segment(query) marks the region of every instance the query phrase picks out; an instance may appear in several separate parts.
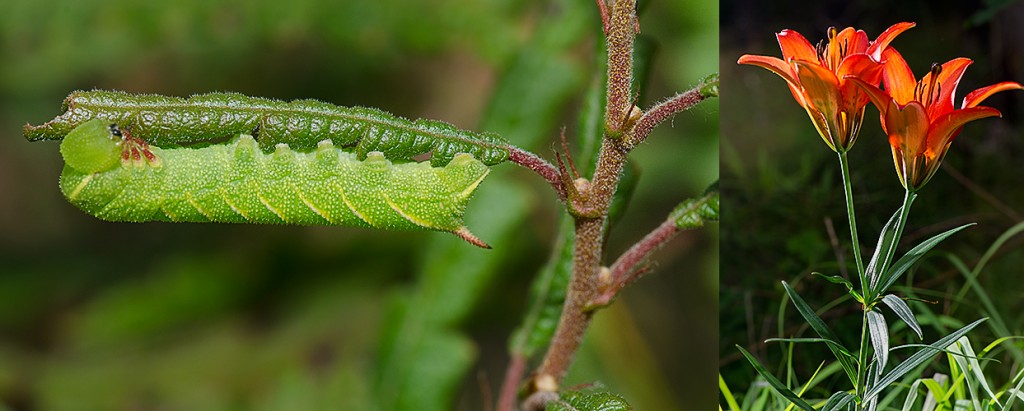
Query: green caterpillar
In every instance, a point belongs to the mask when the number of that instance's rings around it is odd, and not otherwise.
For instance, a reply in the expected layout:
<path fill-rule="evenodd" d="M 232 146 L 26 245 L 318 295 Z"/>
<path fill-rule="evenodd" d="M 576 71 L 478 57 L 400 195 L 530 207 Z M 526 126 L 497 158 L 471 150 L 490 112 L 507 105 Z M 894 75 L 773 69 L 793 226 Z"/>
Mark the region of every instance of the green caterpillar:
<path fill-rule="evenodd" d="M 364 161 L 357 160 L 356 155 L 337 149 L 330 140 L 322 140 L 309 152 L 293 151 L 287 144 L 279 143 L 271 154 L 264 153 L 251 136 L 242 134 L 227 143 L 195 148 L 156 148 L 98 118 L 82 123 L 68 134 L 61 143 L 61 153 L 66 163 L 61 176 L 61 191 L 70 202 L 87 213 L 108 221 L 140 222 L 151 221 L 329 225 L 391 229 L 427 229 L 451 232 L 478 246 L 488 247 L 463 225 L 462 219 L 469 197 L 489 172 L 489 168 L 469 154 L 457 154 L 445 167 L 432 167 L 427 163 L 392 163 L 379 152 L 370 152 Z"/>
<path fill-rule="evenodd" d="M 63 114 L 40 126 L 25 125 L 24 134 L 30 141 L 61 139 L 77 126 L 92 118 L 98 118 L 131 128 L 133 135 L 151 144 L 163 147 L 222 141 L 239 134 L 252 134 L 265 152 L 271 151 L 277 144 L 284 143 L 296 150 L 313 150 L 321 140 L 331 139 L 338 147 L 353 147 L 361 160 L 374 151 L 383 152 L 388 159 L 407 159 L 429 152 L 434 166 L 446 165 L 458 153 L 470 153 L 489 166 L 508 160 L 508 144 L 494 133 L 475 133 L 462 130 L 441 121 L 423 119 L 412 121 L 374 108 L 337 106 L 314 100 L 298 100 L 290 102 L 245 96 L 237 93 L 209 93 L 183 98 L 144 94 L 140 95 L 114 91 L 75 91 L 66 98 L 62 106 Z"/>

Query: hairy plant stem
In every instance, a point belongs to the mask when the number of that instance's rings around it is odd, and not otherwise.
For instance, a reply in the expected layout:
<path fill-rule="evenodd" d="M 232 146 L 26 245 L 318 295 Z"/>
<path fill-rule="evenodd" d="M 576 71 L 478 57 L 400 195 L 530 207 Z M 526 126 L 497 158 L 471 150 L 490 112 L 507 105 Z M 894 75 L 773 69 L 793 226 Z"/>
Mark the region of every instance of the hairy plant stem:
<path fill-rule="evenodd" d="M 616 188 L 627 157 L 618 140 L 604 138 L 593 182 L 579 186 L 578 198 L 570 200 L 570 213 L 573 208 L 572 204 L 581 204 L 587 211 L 596 213 L 598 218 L 574 213 L 575 233 L 573 271 L 561 317 L 551 344 L 534 379 L 534 387 L 541 391 L 547 388 L 556 388 L 568 371 L 575 353 L 578 349 L 593 314 L 589 304 L 599 296 L 598 275 L 603 254 L 604 238 L 603 233 L 609 205 Z"/>
<path fill-rule="evenodd" d="M 621 289 L 630 283 L 638 279 L 646 271 L 640 265 L 649 260 L 650 256 L 675 237 L 681 231 L 674 221 L 670 219 L 664 222 L 625 252 L 610 267 L 609 282 L 600 284 L 600 294 L 589 305 L 596 307 L 608 305 Z"/>
<path fill-rule="evenodd" d="M 521 355 L 513 355 L 509 362 L 499 396 L 497 407 L 497 411 L 513 411 L 516 406 L 518 386 L 527 367 L 527 358 Z"/>
<path fill-rule="evenodd" d="M 848 161 L 847 152 L 841 149 L 838 153 L 844 187 L 846 205 L 851 235 L 852 247 L 855 262 L 857 267 L 857 271 L 861 286 L 861 295 L 866 297 L 869 285 L 868 283 L 861 253 L 855 214 L 851 180 Z"/>

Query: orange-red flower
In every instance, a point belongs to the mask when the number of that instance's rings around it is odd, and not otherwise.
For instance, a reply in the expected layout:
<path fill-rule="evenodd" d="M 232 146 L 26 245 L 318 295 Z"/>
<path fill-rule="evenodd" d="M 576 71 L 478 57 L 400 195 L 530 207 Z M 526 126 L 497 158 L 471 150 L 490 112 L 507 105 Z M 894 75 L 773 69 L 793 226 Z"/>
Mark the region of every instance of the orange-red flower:
<path fill-rule="evenodd" d="M 937 170 L 952 141 L 959 133 L 965 124 L 973 120 L 1002 115 L 996 108 L 977 106 L 984 100 L 996 92 L 1024 88 L 1021 84 L 1009 81 L 1002 82 L 975 90 L 966 95 L 960 109 L 954 109 L 954 95 L 962 74 L 972 61 L 966 58 L 958 58 L 941 65 L 934 64 L 929 72 L 918 82 L 906 62 L 896 50 L 889 49 L 884 51 L 886 62 L 883 71 L 883 83 L 886 91 L 879 90 L 876 86 L 857 79 L 851 79 L 868 93 L 870 100 L 879 109 L 883 129 L 888 136 L 892 149 L 896 171 L 903 186 L 909 190 L 916 190 L 925 185 Z"/>
<path fill-rule="evenodd" d="M 741 56 L 737 63 L 755 65 L 768 69 L 786 80 L 795 99 L 806 111 L 825 143 L 834 151 L 846 151 L 853 146 L 861 124 L 868 98 L 863 91 L 849 82 L 848 78 L 855 77 L 875 86 L 881 81 L 882 55 L 891 41 L 899 34 L 915 25 L 914 23 L 897 23 L 890 27 L 873 42 L 869 42 L 866 33 L 849 27 L 840 31 L 830 27 L 828 42 L 816 47 L 796 31 L 786 29 L 776 34 L 784 59 L 767 56 L 747 55 Z"/>

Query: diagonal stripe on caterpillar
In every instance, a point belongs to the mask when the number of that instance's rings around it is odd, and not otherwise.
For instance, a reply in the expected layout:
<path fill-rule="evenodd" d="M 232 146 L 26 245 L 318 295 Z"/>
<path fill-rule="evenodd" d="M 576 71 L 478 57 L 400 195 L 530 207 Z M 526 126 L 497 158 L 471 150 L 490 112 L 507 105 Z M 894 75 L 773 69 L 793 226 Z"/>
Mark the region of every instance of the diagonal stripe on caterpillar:
<path fill-rule="evenodd" d="M 65 137 L 60 149 L 66 163 L 61 178 L 61 190 L 70 202 L 84 211 L 103 220 L 134 222 L 155 221 L 327 225 L 392 229 L 426 229 L 452 232 L 476 245 L 487 247 L 464 227 L 462 218 L 470 196 L 489 171 L 488 167 L 468 154 L 457 154 L 445 167 L 431 167 L 429 163 L 392 163 L 379 152 L 368 153 L 366 160 L 358 161 L 355 155 L 336 148 L 329 139 L 321 141 L 314 150 L 307 152 L 294 151 L 287 145 L 279 143 L 271 154 L 263 153 L 252 136 L 242 135 L 227 143 L 197 148 L 155 148 L 97 118 L 82 124 Z"/>

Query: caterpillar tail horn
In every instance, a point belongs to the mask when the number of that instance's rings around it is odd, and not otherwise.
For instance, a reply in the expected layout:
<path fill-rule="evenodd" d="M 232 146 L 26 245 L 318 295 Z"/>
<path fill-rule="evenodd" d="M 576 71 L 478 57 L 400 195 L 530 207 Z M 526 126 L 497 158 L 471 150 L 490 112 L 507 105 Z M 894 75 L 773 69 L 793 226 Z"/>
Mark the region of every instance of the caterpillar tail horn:
<path fill-rule="evenodd" d="M 453 232 L 452 233 L 469 243 L 478 247 L 486 249 L 491 249 L 492 247 L 488 244 L 469 231 L 467 227 L 464 226 Z"/>

